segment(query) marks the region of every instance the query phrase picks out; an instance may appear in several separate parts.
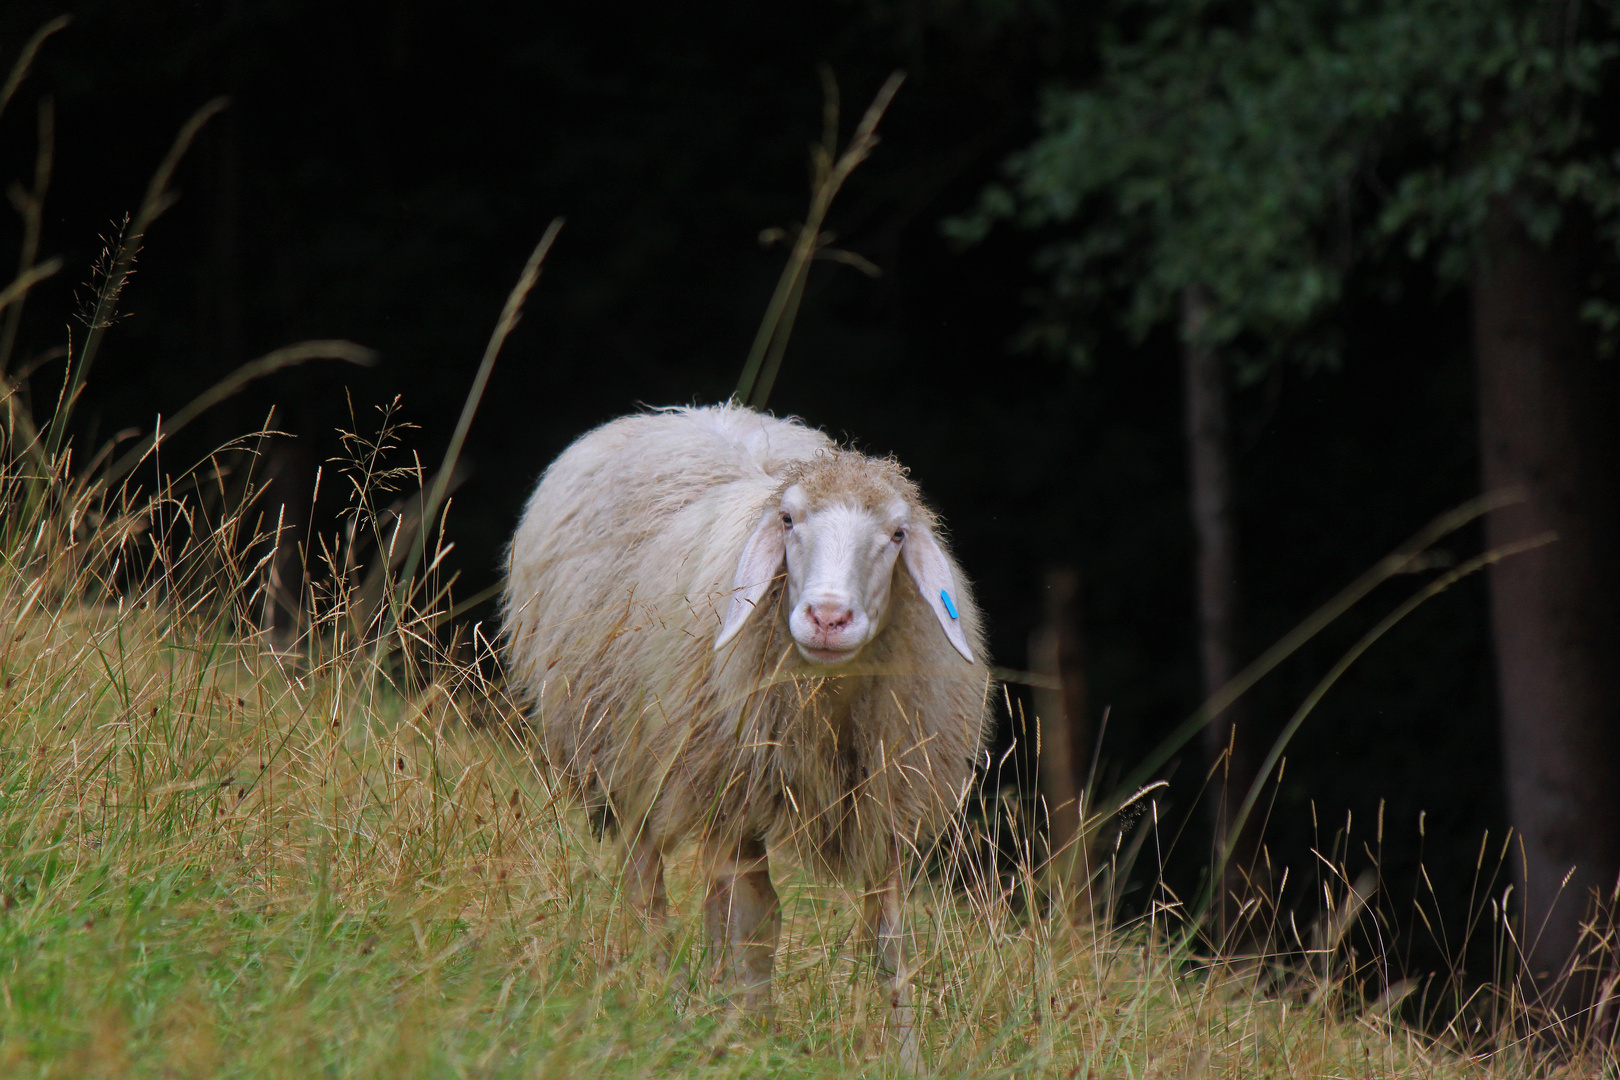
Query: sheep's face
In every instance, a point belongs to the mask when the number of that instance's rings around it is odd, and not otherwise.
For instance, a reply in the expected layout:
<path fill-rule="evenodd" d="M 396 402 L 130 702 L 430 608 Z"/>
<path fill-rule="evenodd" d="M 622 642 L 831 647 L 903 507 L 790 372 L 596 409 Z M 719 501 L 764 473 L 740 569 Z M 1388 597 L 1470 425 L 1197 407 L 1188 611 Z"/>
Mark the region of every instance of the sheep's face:
<path fill-rule="evenodd" d="M 785 569 L 787 626 L 802 657 L 815 666 L 836 666 L 854 659 L 888 624 L 897 559 L 903 561 L 923 601 L 929 605 L 951 645 L 968 661 L 973 661 L 957 605 L 967 601 L 955 581 L 952 565 L 933 535 L 931 516 L 917 504 L 909 481 L 894 463 L 842 451 L 814 459 L 764 510 L 739 557 L 728 610 L 716 641 L 717 650 L 726 646 L 752 616 L 773 582 Z"/>
<path fill-rule="evenodd" d="M 886 625 L 895 564 L 907 536 L 911 516 L 906 501 L 897 497 L 876 508 L 845 500 L 814 506 L 797 484 L 785 492 L 777 509 L 785 560 L 788 627 L 802 657 L 816 665 L 837 665 L 853 659 Z"/>

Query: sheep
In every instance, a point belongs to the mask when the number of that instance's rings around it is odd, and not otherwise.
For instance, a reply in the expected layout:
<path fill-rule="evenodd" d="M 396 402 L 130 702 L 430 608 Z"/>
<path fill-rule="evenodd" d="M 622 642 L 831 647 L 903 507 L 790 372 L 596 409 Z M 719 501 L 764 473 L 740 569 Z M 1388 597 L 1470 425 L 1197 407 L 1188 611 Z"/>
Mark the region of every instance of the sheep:
<path fill-rule="evenodd" d="M 980 618 L 971 587 L 940 537 L 939 523 L 900 464 L 839 447 L 822 432 L 731 403 L 717 407 L 659 409 L 616 419 L 580 437 L 545 471 L 528 502 L 509 550 L 501 613 L 509 679 L 524 703 L 543 758 L 590 806 L 617 823 L 627 842 L 623 894 L 655 926 L 667 920 L 662 858 L 685 837 L 699 840 L 710 876 L 703 923 L 722 972 L 748 1010 L 767 1009 L 780 916 L 767 851 L 788 850 L 806 867 L 862 893 L 866 931 L 883 970 L 904 1053 L 914 1060 L 916 1043 L 902 924 L 903 857 L 949 821 L 970 789 L 986 735 L 989 677 Z"/>

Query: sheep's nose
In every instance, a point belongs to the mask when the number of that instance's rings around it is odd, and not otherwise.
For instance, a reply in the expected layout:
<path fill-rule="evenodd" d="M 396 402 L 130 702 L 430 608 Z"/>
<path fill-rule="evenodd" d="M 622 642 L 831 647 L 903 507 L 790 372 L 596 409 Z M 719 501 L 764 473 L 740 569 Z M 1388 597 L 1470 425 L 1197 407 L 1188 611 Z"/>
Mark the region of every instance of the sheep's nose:
<path fill-rule="evenodd" d="M 853 622 L 853 612 L 849 604 L 839 601 L 824 600 L 806 603 L 806 613 L 810 621 L 817 631 L 825 634 L 843 630 Z"/>

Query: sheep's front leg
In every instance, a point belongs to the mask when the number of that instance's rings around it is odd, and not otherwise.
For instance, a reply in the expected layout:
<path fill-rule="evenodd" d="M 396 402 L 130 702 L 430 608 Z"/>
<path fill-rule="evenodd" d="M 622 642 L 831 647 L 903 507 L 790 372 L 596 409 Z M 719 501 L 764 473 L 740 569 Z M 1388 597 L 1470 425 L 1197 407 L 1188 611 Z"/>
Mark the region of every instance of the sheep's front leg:
<path fill-rule="evenodd" d="M 864 917 L 867 932 L 879 966 L 884 975 L 901 1064 L 914 1072 L 919 1063 L 919 1041 L 911 985 L 911 973 L 907 954 L 901 876 L 899 867 L 890 870 L 879 887 L 866 895 Z"/>
<path fill-rule="evenodd" d="M 769 1008 L 774 955 L 781 924 L 778 896 L 771 883 L 766 852 L 761 841 L 749 840 L 710 849 L 711 882 L 704 906 L 705 928 L 711 947 L 717 952 L 723 980 L 740 995 L 740 1002 L 745 1011 L 758 1014 Z"/>

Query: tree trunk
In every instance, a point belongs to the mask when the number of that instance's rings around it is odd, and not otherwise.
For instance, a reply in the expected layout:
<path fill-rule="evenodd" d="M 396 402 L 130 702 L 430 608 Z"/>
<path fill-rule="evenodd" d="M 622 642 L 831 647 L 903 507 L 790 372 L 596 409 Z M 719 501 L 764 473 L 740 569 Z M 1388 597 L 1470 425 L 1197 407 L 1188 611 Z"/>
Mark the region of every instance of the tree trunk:
<path fill-rule="evenodd" d="M 1240 667 L 1240 588 L 1237 568 L 1235 499 L 1224 372 L 1217 353 L 1204 336 L 1210 314 L 1207 294 L 1196 286 L 1183 291 L 1182 312 L 1185 426 L 1189 466 L 1189 500 L 1196 541 L 1196 583 L 1203 696 L 1206 700 L 1227 683 Z M 1215 858 L 1229 844 L 1232 821 L 1254 776 L 1245 740 L 1247 729 L 1240 727 L 1241 705 L 1234 705 L 1210 721 L 1203 734 L 1209 777 L 1207 800 Z M 1248 877 L 1254 870 L 1254 828 L 1245 829 L 1212 893 L 1213 926 L 1217 943 L 1237 942 L 1245 937 L 1231 921 L 1250 889 Z"/>
<path fill-rule="evenodd" d="M 1032 671 L 1058 684 L 1036 688 L 1033 696 L 1040 727 L 1038 766 L 1040 789 L 1047 809 L 1048 847 L 1055 878 L 1071 887 L 1070 900 L 1076 913 L 1088 913 L 1090 868 L 1081 824 L 1092 751 L 1087 695 L 1084 642 L 1081 626 L 1080 577 L 1072 567 L 1059 567 L 1046 572 L 1043 621 L 1030 635 L 1029 664 Z"/>
<path fill-rule="evenodd" d="M 1526 973 L 1545 1003 L 1568 1015 L 1591 998 L 1593 972 L 1573 970 L 1581 942 L 1581 919 L 1595 899 L 1609 902 L 1620 868 L 1620 627 L 1620 470 L 1616 469 L 1620 410 L 1614 359 L 1600 359 L 1579 312 L 1582 296 L 1579 230 L 1570 227 L 1549 247 L 1533 242 L 1505 202 L 1496 204 L 1487 216 L 1485 259 L 1475 270 L 1472 296 L 1483 479 L 1486 490 L 1518 488 L 1527 501 L 1491 514 L 1484 529 L 1491 548 L 1552 530 L 1558 541 L 1491 566 L 1489 588 L 1509 810 L 1518 841 L 1514 868 L 1522 910 Z"/>

